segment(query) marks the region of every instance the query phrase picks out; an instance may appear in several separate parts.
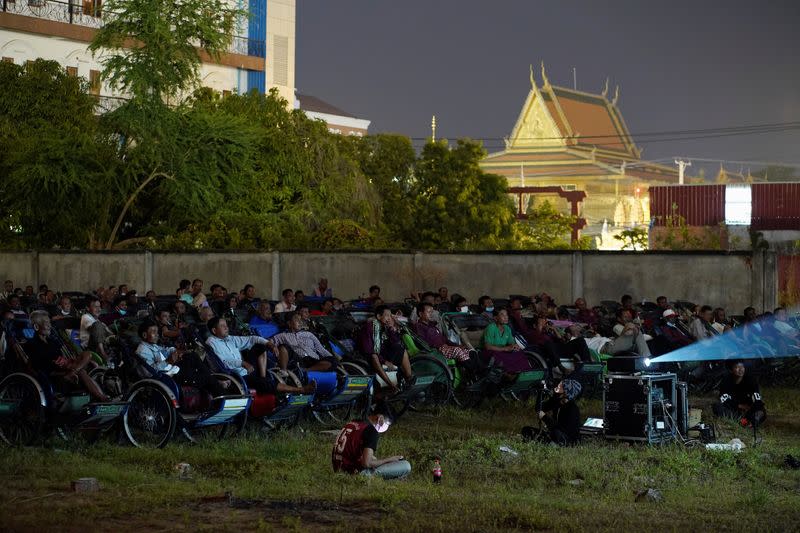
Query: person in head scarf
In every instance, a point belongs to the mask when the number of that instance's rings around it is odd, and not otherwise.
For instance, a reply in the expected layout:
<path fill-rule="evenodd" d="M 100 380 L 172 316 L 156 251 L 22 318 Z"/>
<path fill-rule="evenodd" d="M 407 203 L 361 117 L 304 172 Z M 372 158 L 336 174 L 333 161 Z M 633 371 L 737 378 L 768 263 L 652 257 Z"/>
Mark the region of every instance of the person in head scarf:
<path fill-rule="evenodd" d="M 523 437 L 555 443 L 560 446 L 571 446 L 580 442 L 581 414 L 576 402 L 582 391 L 581 383 L 571 379 L 564 379 L 558 383 L 550 399 L 537 406 L 537 415 L 544 425 L 540 432 L 531 427 L 522 428 Z"/>

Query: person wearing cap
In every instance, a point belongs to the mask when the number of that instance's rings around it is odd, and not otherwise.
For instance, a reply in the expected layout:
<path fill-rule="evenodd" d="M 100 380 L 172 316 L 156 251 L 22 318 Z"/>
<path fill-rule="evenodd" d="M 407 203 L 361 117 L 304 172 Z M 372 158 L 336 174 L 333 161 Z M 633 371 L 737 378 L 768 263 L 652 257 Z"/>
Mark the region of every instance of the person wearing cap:
<path fill-rule="evenodd" d="M 738 419 L 741 425 L 745 427 L 755 424 L 760 425 L 766 418 L 766 410 L 757 381 L 751 376 L 746 374 L 746 369 L 742 361 L 732 361 L 728 363 L 729 373 L 721 382 L 719 393 L 719 401 L 711 407 L 716 416 Z"/>
<path fill-rule="evenodd" d="M 352 474 L 358 473 L 369 476 L 378 476 L 384 479 L 401 479 L 407 477 L 411 471 L 411 464 L 400 455 L 379 459 L 376 455 L 380 434 L 386 432 L 393 421 L 387 412 L 376 411 L 368 416 L 366 421 L 352 421 L 345 425 L 338 435 L 332 451 L 332 463 L 334 471 Z"/>
<path fill-rule="evenodd" d="M 671 308 L 663 311 L 662 316 L 663 325 L 661 331 L 663 337 L 669 346 L 670 351 L 675 350 L 688 345 L 694 341 L 683 331 L 677 325 L 678 314 Z"/>
<path fill-rule="evenodd" d="M 537 416 L 542 422 L 545 428 L 537 434 L 533 428 L 523 428 L 523 436 L 529 438 L 536 438 L 545 440 L 561 446 L 570 446 L 580 443 L 581 414 L 576 401 L 582 390 L 581 384 L 577 381 L 570 379 L 565 379 L 560 381 L 554 390 L 554 394 L 538 408 Z"/>

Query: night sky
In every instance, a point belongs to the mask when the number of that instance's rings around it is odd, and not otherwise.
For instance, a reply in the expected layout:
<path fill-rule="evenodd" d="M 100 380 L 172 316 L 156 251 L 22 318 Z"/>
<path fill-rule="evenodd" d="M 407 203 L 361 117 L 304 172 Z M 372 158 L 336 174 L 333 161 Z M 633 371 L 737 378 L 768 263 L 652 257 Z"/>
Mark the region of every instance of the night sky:
<path fill-rule="evenodd" d="M 800 1 L 602 1 L 376 0 L 297 0 L 296 86 L 300 92 L 314 95 L 371 122 L 370 132 L 397 132 L 417 138 L 429 136 L 431 114 L 437 114 L 438 136 L 453 139 L 464 136 L 484 139 L 488 151 L 500 150 L 503 137 L 509 135 L 529 89 L 529 64 L 535 64 L 537 81 L 541 83 L 538 64 L 544 60 L 551 84 L 573 87 L 573 66 L 577 69 L 577 89 L 599 93 L 609 76 L 612 96 L 616 83 L 620 85 L 619 106 L 632 133 L 693 130 L 800 121 Z M 676 141 L 639 143 L 645 159 L 670 161 L 673 155 L 714 159 L 793 163 L 800 170 L 800 129 L 789 132 Z M 751 162 L 742 166 L 755 170 L 761 166 Z M 738 163 L 728 168 L 739 171 Z"/>

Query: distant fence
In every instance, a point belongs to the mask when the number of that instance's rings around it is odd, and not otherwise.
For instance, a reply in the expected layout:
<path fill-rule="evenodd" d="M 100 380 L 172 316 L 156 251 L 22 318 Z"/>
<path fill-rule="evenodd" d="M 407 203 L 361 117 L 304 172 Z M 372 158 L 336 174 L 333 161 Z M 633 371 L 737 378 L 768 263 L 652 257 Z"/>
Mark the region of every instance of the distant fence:
<path fill-rule="evenodd" d="M 630 294 L 636 299 L 655 299 L 658 295 L 723 306 L 738 314 L 749 304 L 760 310 L 774 308 L 778 300 L 778 265 L 775 253 L 640 252 L 441 253 L 354 252 L 87 252 L 32 251 L 28 252 L 0 252 L 0 277 L 14 281 L 16 286 L 45 284 L 59 290 L 90 290 L 102 285 L 125 283 L 141 292 L 152 288 L 160 294 L 172 294 L 181 278 L 202 278 L 207 286 L 216 282 L 237 290 L 247 283 L 255 284 L 259 295 L 277 299 L 282 288 L 310 290 L 319 277 L 327 277 L 335 295 L 347 299 L 358 297 L 373 283 L 381 286 L 385 300 L 401 300 L 412 290 L 432 289 L 447 285 L 451 294 L 458 292 L 474 302 L 481 295 L 505 296 L 545 291 L 554 296 L 559 303 L 569 303 L 581 295 L 592 304 Z"/>

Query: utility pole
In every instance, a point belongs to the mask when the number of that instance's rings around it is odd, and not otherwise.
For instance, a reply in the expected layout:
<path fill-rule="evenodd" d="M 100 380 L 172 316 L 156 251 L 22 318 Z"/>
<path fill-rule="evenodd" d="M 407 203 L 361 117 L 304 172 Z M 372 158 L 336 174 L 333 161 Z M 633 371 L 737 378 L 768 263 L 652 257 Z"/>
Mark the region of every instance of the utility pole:
<path fill-rule="evenodd" d="M 432 142 L 435 143 L 436 141 L 436 118 L 434 114 L 432 117 L 431 125 L 432 133 Z"/>
<path fill-rule="evenodd" d="M 674 161 L 677 166 L 678 164 L 679 176 L 679 184 L 684 185 L 684 179 L 685 171 L 686 167 L 688 167 L 692 165 L 691 161 L 686 161 L 679 159 L 675 159 Z"/>

